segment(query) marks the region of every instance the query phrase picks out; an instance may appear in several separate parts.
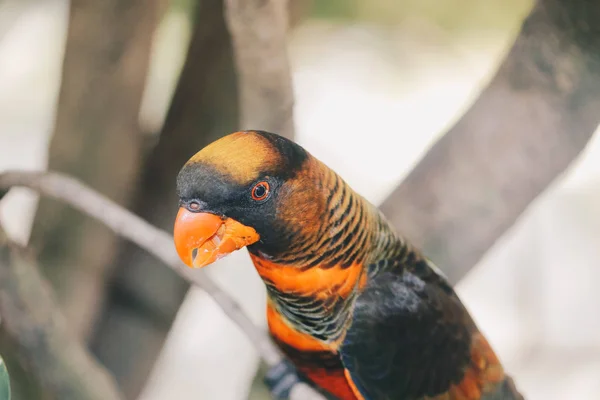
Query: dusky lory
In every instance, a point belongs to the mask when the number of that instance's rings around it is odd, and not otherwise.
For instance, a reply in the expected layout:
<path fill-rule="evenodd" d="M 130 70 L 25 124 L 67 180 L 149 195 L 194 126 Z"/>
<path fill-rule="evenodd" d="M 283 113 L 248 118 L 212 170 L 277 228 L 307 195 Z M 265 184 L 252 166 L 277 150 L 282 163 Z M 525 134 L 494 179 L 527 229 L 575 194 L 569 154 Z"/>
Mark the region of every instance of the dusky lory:
<path fill-rule="evenodd" d="M 196 153 L 182 168 L 176 181 L 180 205 L 174 228 L 175 245 L 181 259 L 190 267 L 203 267 L 245 246 L 267 290 L 267 320 L 271 336 L 299 371 L 313 383 L 341 400 L 402 400 L 425 399 L 448 400 L 513 400 L 522 398 L 505 374 L 501 363 L 446 279 L 434 264 L 398 234 L 378 209 L 357 193 L 337 174 L 293 141 L 265 131 L 242 131 L 225 136 Z"/>

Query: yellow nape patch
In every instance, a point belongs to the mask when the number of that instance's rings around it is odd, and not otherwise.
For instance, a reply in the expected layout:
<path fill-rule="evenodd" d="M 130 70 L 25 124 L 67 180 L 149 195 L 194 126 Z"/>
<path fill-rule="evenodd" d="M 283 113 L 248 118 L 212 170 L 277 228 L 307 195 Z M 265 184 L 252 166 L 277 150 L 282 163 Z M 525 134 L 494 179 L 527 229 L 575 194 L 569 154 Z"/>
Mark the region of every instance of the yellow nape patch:
<path fill-rule="evenodd" d="M 202 149 L 191 158 L 187 163 L 202 163 L 207 164 L 228 175 L 235 181 L 240 184 L 249 184 L 258 178 L 261 171 L 267 170 L 270 165 L 275 165 L 279 163 L 281 156 L 273 147 L 267 139 L 253 131 L 240 131 L 228 135 L 210 144 Z"/>

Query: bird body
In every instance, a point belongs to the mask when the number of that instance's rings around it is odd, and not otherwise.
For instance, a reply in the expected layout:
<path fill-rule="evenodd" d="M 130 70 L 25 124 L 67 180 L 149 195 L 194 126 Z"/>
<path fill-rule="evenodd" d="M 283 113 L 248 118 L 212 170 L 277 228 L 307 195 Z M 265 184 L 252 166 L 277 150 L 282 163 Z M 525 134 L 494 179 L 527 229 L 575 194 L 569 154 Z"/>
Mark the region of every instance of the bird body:
<path fill-rule="evenodd" d="M 228 135 L 197 153 L 183 168 L 178 177 L 178 189 L 181 205 L 175 228 L 176 247 L 182 259 L 191 267 L 202 267 L 239 248 L 246 247 L 267 291 L 267 320 L 271 336 L 300 372 L 313 383 L 341 400 L 433 399 L 438 400 L 509 400 L 521 398 L 505 376 L 501 363 L 446 279 L 432 263 L 398 234 L 376 207 L 357 193 L 337 174 L 294 142 L 268 132 L 246 131 Z"/>

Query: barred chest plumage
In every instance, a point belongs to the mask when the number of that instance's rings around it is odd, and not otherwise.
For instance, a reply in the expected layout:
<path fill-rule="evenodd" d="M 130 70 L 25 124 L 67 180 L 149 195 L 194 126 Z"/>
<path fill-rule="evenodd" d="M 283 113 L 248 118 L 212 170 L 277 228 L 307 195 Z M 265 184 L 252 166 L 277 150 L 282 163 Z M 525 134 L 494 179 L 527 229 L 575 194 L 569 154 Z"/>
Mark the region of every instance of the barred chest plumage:
<path fill-rule="evenodd" d="M 265 283 L 271 307 L 275 309 L 281 318 L 299 332 L 326 343 L 334 343 L 340 339 L 351 321 L 351 315 L 354 302 L 367 281 L 368 277 L 390 263 L 384 264 L 372 259 L 372 254 L 397 258 L 400 240 L 390 229 L 378 210 L 356 193 L 336 174 L 328 168 L 313 168 L 313 173 L 318 174 L 324 201 L 322 215 L 310 234 L 300 229 L 292 239 L 289 248 L 282 252 L 268 255 L 261 252 L 259 247 L 250 250 L 252 259 L 259 274 Z"/>

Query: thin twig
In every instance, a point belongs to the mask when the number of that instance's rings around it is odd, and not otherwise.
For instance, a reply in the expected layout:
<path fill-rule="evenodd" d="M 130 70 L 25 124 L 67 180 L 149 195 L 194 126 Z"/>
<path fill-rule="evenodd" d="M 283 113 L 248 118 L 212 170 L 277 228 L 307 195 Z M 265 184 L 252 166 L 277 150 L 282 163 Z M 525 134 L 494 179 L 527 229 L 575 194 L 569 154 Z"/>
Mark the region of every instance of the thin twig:
<path fill-rule="evenodd" d="M 18 350 L 17 354 L 22 362 L 40 382 L 47 393 L 59 399 L 104 400 L 115 400 L 124 399 L 112 377 L 94 358 L 68 329 L 66 321 L 55 301 L 51 289 L 41 276 L 35 263 L 24 249 L 9 241 L 0 227 L 0 314 L 2 318 L 2 328 L 6 331 Z"/>
<path fill-rule="evenodd" d="M 226 22 L 231 33 L 239 85 L 242 129 L 261 129 L 278 133 L 292 139 L 294 134 L 293 113 L 293 94 L 291 74 L 287 54 L 288 0 L 226 0 Z"/>
<path fill-rule="evenodd" d="M 193 270 L 185 266 L 180 260 L 174 248 L 172 236 L 166 232 L 157 228 L 95 191 L 76 180 L 58 173 L 46 172 L 8 171 L 0 174 L 0 191 L 20 186 L 29 188 L 44 195 L 60 200 L 103 223 L 117 234 L 135 243 L 162 261 L 185 279 L 206 291 L 215 301 L 229 318 L 240 327 L 257 349 L 261 357 L 269 367 L 273 367 L 280 363 L 283 358 L 280 352 L 267 335 L 248 318 L 238 303 L 234 300 L 201 270 Z M 293 390 L 290 400 L 318 400 L 324 398 L 306 385 L 302 383 L 296 385 L 307 386 L 301 390 Z M 304 393 L 315 393 L 308 398 Z M 296 397 L 295 393 L 302 393 L 302 397 Z"/>

